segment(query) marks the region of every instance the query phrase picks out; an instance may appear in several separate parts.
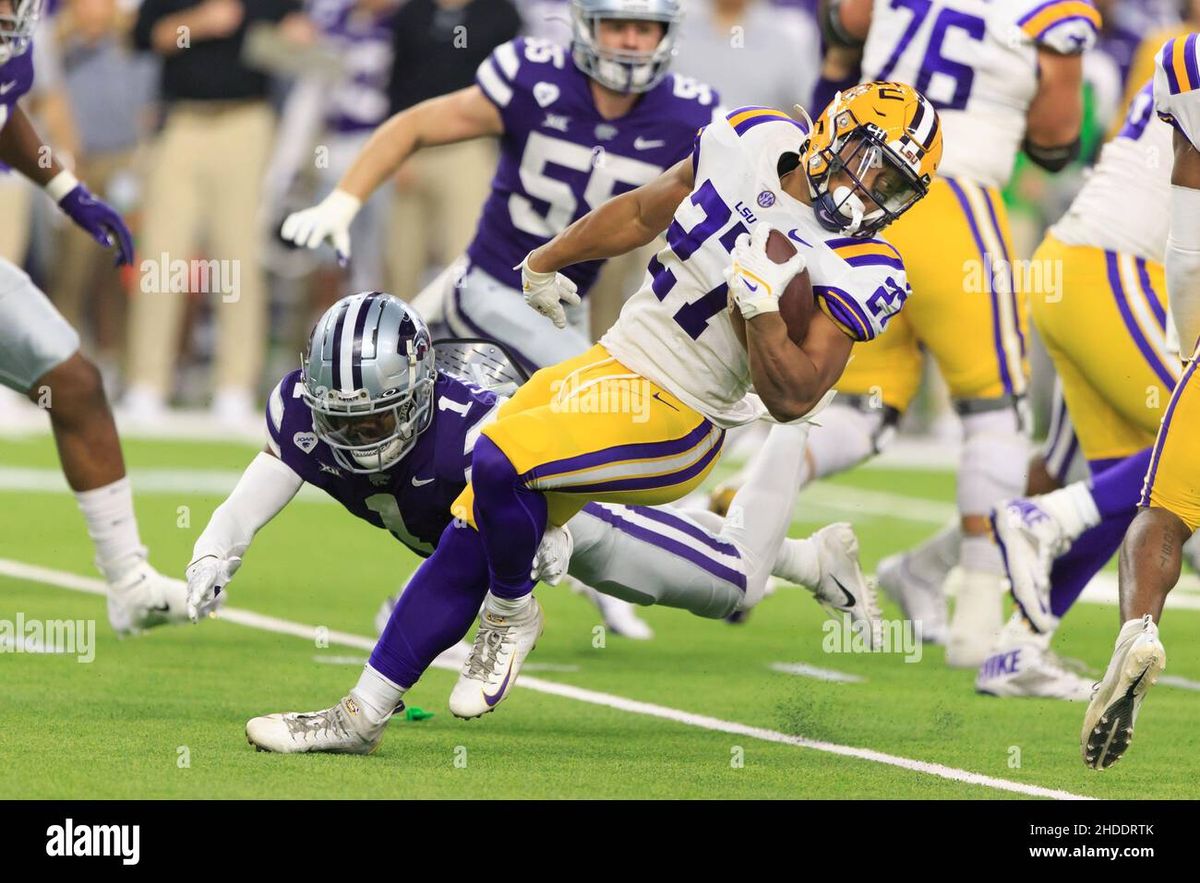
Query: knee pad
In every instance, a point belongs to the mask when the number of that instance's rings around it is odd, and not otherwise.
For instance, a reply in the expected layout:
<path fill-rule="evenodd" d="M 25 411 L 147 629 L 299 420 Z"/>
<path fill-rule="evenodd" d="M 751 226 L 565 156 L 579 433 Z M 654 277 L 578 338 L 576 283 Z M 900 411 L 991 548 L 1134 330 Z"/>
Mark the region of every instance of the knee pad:
<path fill-rule="evenodd" d="M 985 516 L 1001 499 L 1022 495 L 1026 483 L 1030 443 L 1028 432 L 1029 423 L 1017 402 L 998 400 L 979 400 L 969 403 L 955 403 L 962 420 L 964 435 L 957 489 L 957 501 L 960 513 Z"/>
<path fill-rule="evenodd" d="M 817 424 L 812 427 L 807 442 L 814 469 L 811 479 L 824 477 L 845 471 L 881 451 L 894 436 L 900 412 L 890 407 L 879 408 L 861 407 L 857 396 L 838 396 L 819 416 Z"/>

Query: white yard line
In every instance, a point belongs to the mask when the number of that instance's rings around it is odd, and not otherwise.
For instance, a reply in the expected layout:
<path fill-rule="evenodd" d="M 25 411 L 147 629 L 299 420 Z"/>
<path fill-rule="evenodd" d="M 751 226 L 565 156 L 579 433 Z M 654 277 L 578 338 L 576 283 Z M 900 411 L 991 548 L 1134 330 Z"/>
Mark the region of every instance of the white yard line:
<path fill-rule="evenodd" d="M 939 764 L 906 758 L 873 750 L 806 738 L 614 695 L 530 677 L 522 677 L 518 687 L 630 713 L 668 720 L 697 728 L 818 751 L 887 765 L 952 781 L 1030 796 L 1064 800 L 1087 800 L 1092 798 L 1065 791 L 997 778 Z M 368 650 L 374 648 L 374 639 L 342 632 L 326 630 L 274 617 L 233 608 L 223 608 L 221 620 L 269 632 L 291 635 L 315 642 L 319 637 L 328 643 Z M 101 595 L 106 592 L 102 580 L 11 560 L 0 558 L 0 575 Z M 434 666 L 458 671 L 459 665 L 439 658 Z"/>
<path fill-rule="evenodd" d="M 852 674 L 821 668 L 804 663 L 775 662 L 768 666 L 772 671 L 829 682 L 848 683 L 861 683 L 867 681 L 864 677 Z"/>

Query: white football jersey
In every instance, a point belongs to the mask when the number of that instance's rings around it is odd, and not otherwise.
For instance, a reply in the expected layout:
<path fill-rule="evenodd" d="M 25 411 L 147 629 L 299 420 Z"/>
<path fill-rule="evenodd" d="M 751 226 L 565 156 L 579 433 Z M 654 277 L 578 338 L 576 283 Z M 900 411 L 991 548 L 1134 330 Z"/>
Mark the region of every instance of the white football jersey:
<path fill-rule="evenodd" d="M 1153 82 L 1155 108 L 1160 118 L 1180 131 L 1196 149 L 1200 149 L 1200 35 L 1193 33 L 1167 41 L 1157 55 Z"/>
<path fill-rule="evenodd" d="M 944 129 L 944 154 L 938 173 L 952 177 L 964 177 L 986 186 L 1002 187 L 1007 183 L 1026 131 L 1026 115 L 1037 89 L 1037 46 L 1043 46 L 1063 54 L 1078 54 L 1094 45 L 1101 17 L 1088 0 L 875 0 L 862 65 L 864 80 L 893 80 L 908 83 L 923 93 L 938 110 Z"/>
<path fill-rule="evenodd" d="M 1170 126 L 1156 117 L 1151 80 L 1133 97 L 1121 130 L 1103 148 L 1096 164 L 1066 213 L 1049 231 L 1058 239 L 1069 245 L 1090 246 L 1133 255 L 1159 263 L 1163 263 L 1169 222 L 1168 204 L 1173 151 Z"/>
<path fill-rule="evenodd" d="M 626 303 L 617 322 L 600 341 L 620 362 L 656 383 L 722 427 L 740 425 L 765 416 L 762 404 L 748 393 L 752 384 L 747 351 L 735 334 L 729 310 L 725 274 L 736 239 L 763 221 L 787 235 L 805 257 L 817 304 L 854 340 L 866 341 L 881 333 L 890 317 L 900 310 L 910 291 L 899 253 L 882 239 L 852 239 L 821 228 L 811 207 L 782 191 L 777 165 L 782 155 L 798 153 L 806 128 L 780 111 L 759 107 L 738 109 L 701 130 L 692 156 L 696 184 L 690 198 L 681 203 L 666 234 L 668 245 L 652 258 L 641 288 Z"/>

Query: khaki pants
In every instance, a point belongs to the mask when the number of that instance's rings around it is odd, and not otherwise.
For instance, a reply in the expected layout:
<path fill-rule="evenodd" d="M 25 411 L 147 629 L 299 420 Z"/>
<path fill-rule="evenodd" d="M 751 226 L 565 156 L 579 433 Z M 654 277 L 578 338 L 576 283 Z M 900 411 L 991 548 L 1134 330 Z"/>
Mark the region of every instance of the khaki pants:
<path fill-rule="evenodd" d="M 423 276 L 432 254 L 437 253 L 436 265 L 445 265 L 463 253 L 473 236 L 482 206 L 487 197 L 496 162 L 496 144 L 490 139 L 475 140 L 423 150 L 407 161 L 398 175 L 386 248 L 386 262 L 390 291 L 404 300 L 410 300 L 420 291 Z"/>
<path fill-rule="evenodd" d="M 256 391 L 267 340 L 265 282 L 259 256 L 261 231 L 258 221 L 261 190 L 274 127 L 273 113 L 264 102 L 183 102 L 173 107 L 154 148 L 148 177 L 142 239 L 139 250 L 139 283 L 132 298 L 129 330 L 129 381 L 168 396 L 171 392 L 186 294 L 158 284 L 164 277 L 171 279 L 179 261 L 189 262 L 191 284 L 212 299 L 217 330 L 214 389 Z M 210 261 L 208 271 L 197 266 L 202 256 Z"/>
<path fill-rule="evenodd" d="M 114 266 L 114 252 L 103 248 L 85 231 L 69 221 L 58 232 L 56 258 L 51 270 L 50 297 L 69 323 L 82 331 L 93 324 L 87 318 L 94 316 L 93 337 L 101 354 L 119 354 L 123 349 L 126 302 L 119 269 Z M 88 155 L 74 172 L 94 194 L 104 198 L 114 176 L 130 168 L 133 162 L 133 151 Z"/>
<path fill-rule="evenodd" d="M 4 206 L 0 214 L 0 259 L 5 259 L 20 266 L 24 261 L 29 242 L 31 227 L 31 217 L 30 212 L 32 195 L 34 187 L 17 172 L 11 171 L 5 174 L 0 174 L 0 205 Z"/>

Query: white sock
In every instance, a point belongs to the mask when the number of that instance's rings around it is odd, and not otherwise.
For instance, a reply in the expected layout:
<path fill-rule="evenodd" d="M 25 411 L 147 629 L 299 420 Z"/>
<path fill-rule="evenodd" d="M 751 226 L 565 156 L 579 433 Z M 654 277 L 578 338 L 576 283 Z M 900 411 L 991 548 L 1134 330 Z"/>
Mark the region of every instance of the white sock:
<path fill-rule="evenodd" d="M 931 584 L 940 585 L 953 567 L 959 563 L 961 552 L 962 533 L 959 519 L 955 518 L 953 522 L 918 546 L 905 553 L 905 563 L 909 571 L 918 578 Z"/>
<path fill-rule="evenodd" d="M 494 596 L 490 591 L 486 594 L 484 608 L 489 612 L 505 618 L 517 615 L 523 611 L 529 603 L 532 596 L 528 594 L 517 599 L 507 599 Z"/>
<path fill-rule="evenodd" d="M 810 589 L 815 589 L 820 579 L 819 549 L 816 542 L 811 538 L 802 539 L 784 538 L 772 569 L 772 575 Z"/>
<path fill-rule="evenodd" d="M 1099 524 L 1101 517 L 1090 490 L 1084 482 L 1075 482 L 1063 488 L 1035 498 L 1037 505 L 1048 513 L 1061 528 L 1066 536 L 1073 540 L 1079 536 L 1086 530 Z"/>
<path fill-rule="evenodd" d="M 387 719 L 394 712 L 408 688 L 397 685 L 367 664 L 364 669 L 355 687 L 350 691 L 352 696 L 364 710 L 368 719 L 373 723 L 379 723 Z"/>
<path fill-rule="evenodd" d="M 964 570 L 999 575 L 1003 574 L 1003 565 L 999 549 L 989 536 L 963 536 L 960 547 L 959 563 Z"/>
<path fill-rule="evenodd" d="M 127 476 L 101 488 L 74 493 L 86 522 L 88 533 L 96 548 L 96 564 L 107 580 L 112 582 L 146 557 L 146 548 L 141 545 L 133 504 L 131 487 Z"/>

